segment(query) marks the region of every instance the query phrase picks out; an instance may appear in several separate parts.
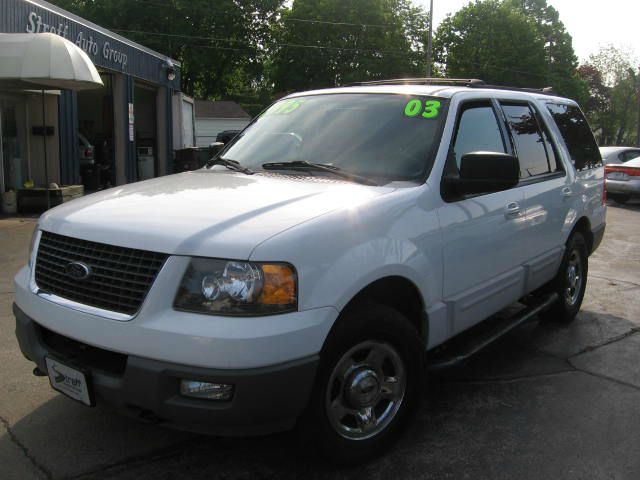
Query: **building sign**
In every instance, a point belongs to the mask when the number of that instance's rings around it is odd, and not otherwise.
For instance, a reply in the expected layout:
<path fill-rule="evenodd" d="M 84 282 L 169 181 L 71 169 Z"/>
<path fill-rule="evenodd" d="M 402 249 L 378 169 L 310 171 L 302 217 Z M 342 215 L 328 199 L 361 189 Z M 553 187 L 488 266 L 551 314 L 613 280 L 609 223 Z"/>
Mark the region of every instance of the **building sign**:
<path fill-rule="evenodd" d="M 42 33 L 47 32 L 59 35 L 73 42 L 90 56 L 94 57 L 101 55 L 106 60 L 118 66 L 120 70 L 125 70 L 128 62 L 128 55 L 120 50 L 111 46 L 110 42 L 105 40 L 102 44 L 89 33 L 86 33 L 82 30 L 78 31 L 75 38 L 68 38 L 69 28 L 68 24 L 59 23 L 56 25 L 50 25 L 44 22 L 41 16 L 34 11 L 31 11 L 28 16 L 26 27 L 26 33 Z"/>
<path fill-rule="evenodd" d="M 43 0 L 0 0 L 0 33 L 42 33 L 47 32 L 59 35 L 75 44 L 85 52 L 97 67 L 121 73 L 175 90 L 180 90 L 180 69 L 176 62 L 161 54 L 109 31 Z M 170 75 L 169 66 L 176 73 Z"/>

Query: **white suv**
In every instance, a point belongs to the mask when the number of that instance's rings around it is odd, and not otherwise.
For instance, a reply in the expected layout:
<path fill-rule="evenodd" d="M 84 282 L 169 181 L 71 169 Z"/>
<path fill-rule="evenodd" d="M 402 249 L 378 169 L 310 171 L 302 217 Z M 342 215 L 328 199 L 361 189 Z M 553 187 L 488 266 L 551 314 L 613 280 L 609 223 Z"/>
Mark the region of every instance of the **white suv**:
<path fill-rule="evenodd" d="M 228 435 L 269 433 L 298 426 L 329 455 L 337 460 L 359 460 L 382 450 L 404 425 L 417 402 L 428 352 L 519 300 L 529 304 L 510 326 L 537 313 L 562 321 L 571 320 L 579 310 L 585 290 L 588 258 L 601 242 L 605 226 L 601 156 L 583 114 L 573 101 L 544 92 L 490 87 L 480 81 L 416 80 L 384 82 L 294 94 L 269 107 L 202 169 L 106 190 L 60 206 L 40 217 L 29 262 L 15 277 L 16 334 L 25 357 L 36 363 L 35 375 L 48 375 L 54 388 L 88 405 L 103 401 L 135 416 L 183 429 Z"/>

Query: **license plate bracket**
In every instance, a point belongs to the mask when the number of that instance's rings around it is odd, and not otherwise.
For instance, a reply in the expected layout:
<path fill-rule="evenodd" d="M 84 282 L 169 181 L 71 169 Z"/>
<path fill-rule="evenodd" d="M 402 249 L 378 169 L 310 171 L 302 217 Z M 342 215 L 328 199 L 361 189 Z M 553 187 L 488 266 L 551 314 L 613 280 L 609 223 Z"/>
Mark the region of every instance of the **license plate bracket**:
<path fill-rule="evenodd" d="M 46 356 L 45 359 L 49 380 L 52 388 L 57 391 L 87 406 L 92 407 L 95 405 L 91 380 L 89 372 L 65 361 L 61 361 L 54 357 Z"/>

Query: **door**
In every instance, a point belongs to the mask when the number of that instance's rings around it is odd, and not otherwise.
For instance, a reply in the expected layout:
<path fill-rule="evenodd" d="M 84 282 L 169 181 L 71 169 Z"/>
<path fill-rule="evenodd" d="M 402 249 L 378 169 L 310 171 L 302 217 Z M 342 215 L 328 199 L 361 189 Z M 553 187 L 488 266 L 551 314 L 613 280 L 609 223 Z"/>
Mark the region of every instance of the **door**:
<path fill-rule="evenodd" d="M 443 253 L 444 268 L 443 297 L 452 316 L 454 334 L 460 332 L 522 297 L 524 285 L 524 271 L 523 264 L 525 257 L 523 245 L 526 241 L 524 229 L 524 214 L 522 208 L 524 197 L 522 189 L 515 188 L 504 191 L 464 198 L 448 198 L 438 211 L 444 242 Z M 445 177 L 458 175 L 461 159 L 464 154 L 476 151 L 491 151 L 503 153 L 513 153 L 504 126 L 500 123 L 493 104 L 488 100 L 468 102 L 460 107 L 457 123 L 444 172 Z"/>
<path fill-rule="evenodd" d="M 536 107 L 528 102 L 499 102 L 512 136 L 515 151 L 520 163 L 520 185 L 524 195 L 523 209 L 526 220 L 526 242 L 522 249 L 528 254 L 525 259 L 526 271 L 526 291 L 530 292 L 542 285 L 555 276 L 561 260 L 563 251 L 562 230 L 572 207 L 572 201 L 575 196 L 570 180 L 562 166 L 557 147 L 552 140 L 548 128 Z"/>

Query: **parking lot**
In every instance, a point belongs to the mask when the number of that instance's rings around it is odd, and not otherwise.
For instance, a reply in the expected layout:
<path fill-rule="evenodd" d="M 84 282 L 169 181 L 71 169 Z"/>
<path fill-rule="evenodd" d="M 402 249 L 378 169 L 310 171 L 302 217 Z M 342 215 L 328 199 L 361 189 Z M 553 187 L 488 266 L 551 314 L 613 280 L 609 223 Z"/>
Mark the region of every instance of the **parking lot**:
<path fill-rule="evenodd" d="M 243 479 L 321 478 L 528 479 L 640 479 L 640 202 L 609 207 L 606 236 L 599 250 L 591 257 L 588 287 L 581 313 L 570 327 L 533 321 L 504 338 L 466 364 L 428 379 L 422 405 L 412 425 L 389 454 L 362 467 L 336 470 L 310 454 L 300 454 L 294 434 L 248 439 L 225 439 L 186 434 L 125 419 L 103 407 L 88 409 L 52 391 L 46 378 L 32 376 L 33 365 L 22 357 L 15 339 L 11 305 L 13 298 L 12 276 L 26 261 L 28 244 L 36 219 L 0 219 L 0 466 L 0 479 L 52 478 L 141 479 L 198 478 Z"/>

